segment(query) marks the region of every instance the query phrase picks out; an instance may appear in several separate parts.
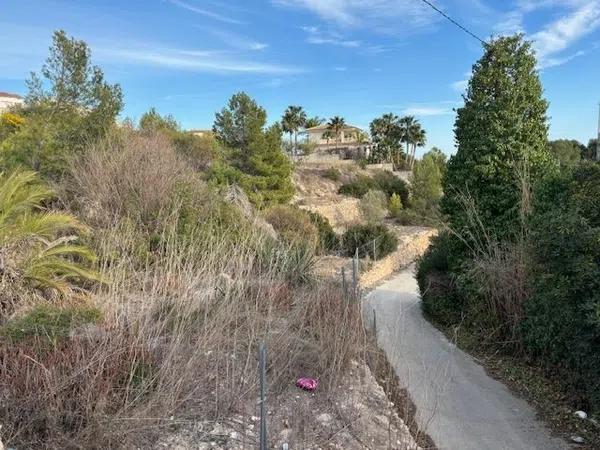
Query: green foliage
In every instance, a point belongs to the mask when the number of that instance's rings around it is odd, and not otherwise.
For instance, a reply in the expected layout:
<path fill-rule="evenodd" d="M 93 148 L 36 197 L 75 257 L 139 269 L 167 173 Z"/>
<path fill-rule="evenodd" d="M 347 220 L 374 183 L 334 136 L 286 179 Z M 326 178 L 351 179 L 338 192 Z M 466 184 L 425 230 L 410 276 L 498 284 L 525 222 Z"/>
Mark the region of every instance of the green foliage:
<path fill-rule="evenodd" d="M 17 343 L 30 338 L 40 338 L 47 340 L 51 343 L 55 343 L 60 339 L 67 338 L 72 330 L 87 324 L 91 324 L 98 323 L 102 318 L 102 313 L 98 308 L 91 306 L 80 306 L 60 307 L 52 305 L 40 304 L 23 316 L 9 321 L 0 327 L 0 337 L 9 340 L 13 343 Z"/>
<path fill-rule="evenodd" d="M 278 203 L 284 203 L 290 200 L 293 194 L 293 186 L 291 178 L 292 170 L 291 162 L 282 151 L 282 129 L 277 124 L 265 129 L 266 119 L 266 111 L 260 107 L 246 93 L 237 93 L 230 99 L 228 107 L 217 113 L 213 130 L 217 139 L 226 150 L 222 157 L 224 161 L 213 168 L 212 177 L 217 183 L 228 184 L 235 183 L 244 189 L 252 203 L 260 207 L 266 207 Z"/>
<path fill-rule="evenodd" d="M 68 214 L 53 211 L 47 212 L 41 210 L 41 204 L 53 196 L 53 192 L 38 183 L 35 173 L 31 172 L 16 171 L 9 175 L 0 175 L 0 245 L 4 266 L 0 273 L 1 281 L 11 280 L 12 284 L 23 282 L 42 289 L 52 289 L 65 294 L 70 288 L 72 283 L 77 281 L 98 280 L 98 275 L 82 263 L 95 261 L 95 255 L 87 247 L 77 244 L 77 234 L 87 230 L 75 217 Z"/>
<path fill-rule="evenodd" d="M 379 170 L 373 176 L 376 188 L 386 193 L 389 198 L 392 194 L 397 194 L 401 197 L 402 204 L 406 207 L 410 206 L 409 190 L 405 181 L 388 171 Z"/>
<path fill-rule="evenodd" d="M 338 182 L 341 178 L 341 173 L 339 169 L 334 167 L 330 167 L 324 172 L 323 177 L 331 180 L 335 182 Z"/>
<path fill-rule="evenodd" d="M 452 266 L 452 255 L 455 251 L 455 238 L 447 232 L 441 232 L 438 236 L 434 237 L 424 255 L 418 259 L 416 277 L 421 294 L 423 311 L 437 322 L 446 325 L 456 324 L 460 321 L 463 308 L 463 298 L 458 292 L 456 285 L 449 272 Z"/>
<path fill-rule="evenodd" d="M 308 213 L 294 206 L 286 205 L 275 205 L 266 210 L 264 213 L 265 218 L 285 241 L 291 244 L 301 242 L 307 243 L 311 248 L 316 249 L 319 242 L 319 233 L 317 228 L 313 223 Z"/>
<path fill-rule="evenodd" d="M 366 225 L 353 225 L 342 235 L 342 246 L 348 256 L 353 256 L 358 248 L 359 257 L 363 257 L 368 256 L 374 260 L 380 259 L 388 255 L 397 249 L 398 242 L 396 236 L 382 224 L 368 224 Z"/>
<path fill-rule="evenodd" d="M 600 158 L 600 155 L 597 155 L 597 140 L 598 139 L 594 138 L 588 141 L 588 146 L 584 149 L 582 149 L 582 159 L 587 160 L 591 160 L 593 161 L 598 159 L 596 158 Z"/>
<path fill-rule="evenodd" d="M 400 197 L 397 193 L 393 193 L 389 200 L 388 208 L 391 216 L 394 217 L 398 217 L 403 208 L 403 205 Z"/>
<path fill-rule="evenodd" d="M 159 131 L 164 132 L 176 132 L 180 131 L 180 126 L 173 116 L 169 115 L 163 116 L 158 113 L 155 108 L 151 107 L 149 111 L 145 112 L 140 119 L 139 124 L 140 130 L 147 132 L 155 132 Z"/>
<path fill-rule="evenodd" d="M 346 128 L 346 124 L 345 119 L 339 116 L 334 116 L 328 121 L 327 126 L 327 130 L 331 136 L 335 138 L 336 144 L 340 145 L 342 131 Z"/>
<path fill-rule="evenodd" d="M 380 117 L 373 120 L 370 124 L 370 132 L 374 147 L 370 157 L 371 161 L 377 163 L 392 161 L 398 164 L 405 159 L 402 146 L 402 131 L 399 120 L 399 117 L 391 113 L 387 113 Z"/>
<path fill-rule="evenodd" d="M 391 173 L 386 171 L 379 171 L 372 177 L 360 175 L 349 182 L 344 184 L 339 188 L 338 193 L 345 195 L 349 195 L 357 198 L 361 198 L 368 192 L 372 190 L 381 190 L 388 196 L 395 194 L 399 195 L 404 206 L 409 205 L 409 191 L 405 182 Z"/>
<path fill-rule="evenodd" d="M 338 249 L 339 245 L 339 240 L 328 219 L 317 213 L 312 211 L 307 211 L 310 219 L 313 224 L 317 228 L 319 237 L 319 244 L 317 250 L 318 253 L 323 254 L 329 253 Z"/>
<path fill-rule="evenodd" d="M 362 197 L 359 203 L 359 210 L 364 221 L 370 223 L 381 223 L 387 214 L 387 197 L 384 192 L 377 190 L 370 190 Z"/>
<path fill-rule="evenodd" d="M 522 328 L 524 341 L 528 350 L 548 367 L 559 370 L 565 382 L 577 392 L 583 395 L 584 406 L 595 411 L 600 410 L 600 355 L 597 350 L 600 340 L 600 164 L 587 163 L 580 166 L 571 174 L 553 177 L 537 189 L 531 223 L 531 240 L 532 260 L 529 277 L 533 293 L 525 305 L 525 317 Z"/>
<path fill-rule="evenodd" d="M 353 197 L 360 198 L 364 196 L 368 192 L 373 189 L 377 188 L 375 181 L 370 177 L 361 175 L 355 178 L 351 181 L 342 185 L 338 191 L 339 194 L 348 195 Z"/>
<path fill-rule="evenodd" d="M 411 176 L 411 182 L 410 189 L 412 194 L 411 199 L 411 206 L 417 214 L 424 218 L 434 219 L 438 216 L 439 203 L 442 197 L 442 172 L 440 169 L 440 163 L 438 155 L 426 153 L 420 161 L 416 161 Z"/>
<path fill-rule="evenodd" d="M 24 111 L 26 121 L 19 131 L 11 135 L 0 145 L 1 163 L 5 169 L 23 165 L 38 171 L 44 176 L 58 178 L 64 173 L 71 158 L 82 151 L 91 142 L 103 136 L 114 126 L 115 120 L 124 105 L 120 86 L 106 83 L 101 69 L 91 64 L 91 53 L 86 43 L 68 37 L 64 31 L 58 31 L 54 33 L 50 55 L 42 68 L 41 76 L 33 74 L 28 83 L 29 90 Z"/>
<path fill-rule="evenodd" d="M 293 153 L 296 154 L 298 153 L 298 144 L 297 139 L 300 128 L 304 127 L 306 123 L 307 117 L 306 113 L 301 106 L 296 106 L 292 105 L 287 108 L 284 113 L 281 123 L 283 132 L 290 133 L 290 142 L 291 140 L 291 136 L 294 135 L 294 140 Z"/>
<path fill-rule="evenodd" d="M 169 137 L 178 153 L 185 157 L 187 162 L 197 170 L 203 170 L 209 167 L 212 161 L 217 157 L 218 149 L 217 143 L 212 135 L 197 136 L 189 132 L 182 131 L 179 125 L 173 116 L 169 115 L 162 115 L 152 108 L 141 116 L 139 123 L 139 129 L 146 134 L 162 133 Z"/>
<path fill-rule="evenodd" d="M 551 163 L 547 142 L 547 103 L 542 97 L 543 90 L 538 76 L 536 60 L 530 43 L 524 41 L 521 35 L 494 39 L 485 45 L 485 53 L 473 67 L 473 74 L 466 93 L 464 106 L 458 109 L 455 125 L 455 136 L 458 146 L 457 153 L 450 160 L 444 183 L 443 213 L 447 214 L 452 228 L 460 234 L 468 233 L 469 223 L 461 205 L 461 195 L 469 194 L 474 200 L 478 214 L 489 233 L 501 239 L 513 237 L 519 230 L 519 211 L 521 188 L 518 174 L 526 168 L 533 183 L 549 170 Z"/>
<path fill-rule="evenodd" d="M 549 150 L 551 155 L 558 163 L 562 171 L 563 170 L 573 169 L 581 160 L 587 148 L 582 144 L 575 140 L 558 139 L 560 140 L 549 141 Z"/>

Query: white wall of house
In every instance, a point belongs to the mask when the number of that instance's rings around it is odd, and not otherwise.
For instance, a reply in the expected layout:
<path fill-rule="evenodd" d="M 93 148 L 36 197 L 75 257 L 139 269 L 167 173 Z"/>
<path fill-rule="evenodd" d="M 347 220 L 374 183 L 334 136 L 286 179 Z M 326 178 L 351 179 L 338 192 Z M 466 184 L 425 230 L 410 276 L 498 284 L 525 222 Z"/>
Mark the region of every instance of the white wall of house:
<path fill-rule="evenodd" d="M 323 138 L 323 134 L 328 130 L 325 127 L 321 128 L 310 129 L 306 130 L 307 139 L 309 143 L 314 144 L 321 146 L 326 146 L 327 144 L 335 146 L 338 142 L 334 136 L 328 140 Z M 356 136 L 355 134 L 358 130 L 355 128 L 347 128 L 341 132 L 341 135 L 339 141 L 339 145 L 356 145 Z"/>
<path fill-rule="evenodd" d="M 3 112 L 7 110 L 11 107 L 17 105 L 23 104 L 23 99 L 20 97 L 15 96 L 11 95 L 8 96 L 4 95 L 0 95 L 0 112 Z"/>

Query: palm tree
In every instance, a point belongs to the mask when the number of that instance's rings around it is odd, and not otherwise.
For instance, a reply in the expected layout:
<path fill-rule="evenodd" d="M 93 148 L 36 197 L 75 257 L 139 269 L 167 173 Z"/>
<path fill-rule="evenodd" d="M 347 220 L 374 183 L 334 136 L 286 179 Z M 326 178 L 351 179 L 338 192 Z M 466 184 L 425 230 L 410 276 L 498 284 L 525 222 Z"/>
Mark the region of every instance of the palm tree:
<path fill-rule="evenodd" d="M 332 131 L 328 129 L 322 135 L 322 139 L 326 139 L 327 143 L 327 149 L 329 152 L 329 144 L 330 140 L 333 136 L 333 135 Z"/>
<path fill-rule="evenodd" d="M 9 175 L 0 174 L 0 281 L 7 281 L 14 285 L 20 281 L 42 290 L 51 289 L 63 294 L 69 291 L 74 281 L 99 280 L 99 275 L 94 271 L 87 268 L 78 261 L 94 262 L 95 256 L 90 249 L 77 243 L 78 235 L 88 230 L 74 216 L 59 212 L 42 210 L 41 203 L 53 196 L 52 191 L 38 183 L 36 173 L 29 171 L 16 171 Z M 5 300 L 0 298 L 0 310 L 11 305 L 1 304 Z"/>
<path fill-rule="evenodd" d="M 426 137 L 426 131 L 422 128 L 420 124 L 417 123 L 414 127 L 412 135 L 413 140 L 412 143 L 413 147 L 412 148 L 412 153 L 410 159 L 410 170 L 412 170 L 414 166 L 416 149 L 417 147 L 421 147 L 425 145 L 427 140 Z"/>
<path fill-rule="evenodd" d="M 313 116 L 315 117 L 308 118 L 305 123 L 304 126 L 306 128 L 312 128 L 320 125 L 324 123 L 325 121 L 326 120 L 317 116 Z"/>
<path fill-rule="evenodd" d="M 340 141 L 342 132 L 346 126 L 345 119 L 338 116 L 333 116 L 329 121 L 327 125 L 328 128 L 336 139 L 336 149 L 339 145 Z"/>
<path fill-rule="evenodd" d="M 413 136 L 415 124 L 416 120 L 415 120 L 414 116 L 405 116 L 400 118 L 399 122 L 401 130 L 401 141 L 406 143 L 406 153 L 407 161 L 409 164 L 410 158 L 410 148 L 413 140 Z"/>
<path fill-rule="evenodd" d="M 292 132 L 294 135 L 294 154 L 297 154 L 297 148 L 298 150 L 297 141 L 298 131 L 305 126 L 307 118 L 306 112 L 304 110 L 301 106 L 297 106 L 291 105 L 285 110 L 282 122 L 285 131 L 290 133 L 290 140 Z"/>

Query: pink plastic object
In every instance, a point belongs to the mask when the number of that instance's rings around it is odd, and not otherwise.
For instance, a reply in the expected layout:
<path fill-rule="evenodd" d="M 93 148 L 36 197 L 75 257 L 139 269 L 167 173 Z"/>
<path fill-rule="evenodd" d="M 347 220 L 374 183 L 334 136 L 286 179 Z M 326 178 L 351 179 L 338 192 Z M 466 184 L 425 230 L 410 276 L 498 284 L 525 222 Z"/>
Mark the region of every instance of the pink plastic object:
<path fill-rule="evenodd" d="M 296 382 L 296 386 L 302 389 L 309 391 L 315 391 L 318 385 L 318 381 L 316 379 L 301 377 L 303 378 L 299 378 Z"/>

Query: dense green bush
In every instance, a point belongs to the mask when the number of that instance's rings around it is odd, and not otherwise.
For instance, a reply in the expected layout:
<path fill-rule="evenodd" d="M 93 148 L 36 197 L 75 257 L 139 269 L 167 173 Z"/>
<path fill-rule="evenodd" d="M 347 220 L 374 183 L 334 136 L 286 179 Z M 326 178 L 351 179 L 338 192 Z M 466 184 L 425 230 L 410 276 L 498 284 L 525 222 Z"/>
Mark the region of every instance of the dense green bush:
<path fill-rule="evenodd" d="M 452 262 L 452 253 L 455 246 L 455 239 L 449 232 L 441 232 L 438 236 L 434 237 L 424 255 L 418 259 L 416 277 L 423 301 L 422 305 L 425 313 L 439 323 L 446 325 L 453 324 L 460 320 L 461 312 L 463 308 L 463 301 L 458 294 L 457 287 L 449 272 Z"/>
<path fill-rule="evenodd" d="M 409 190 L 406 182 L 389 171 L 385 171 L 381 170 L 376 172 L 373 177 L 376 187 L 380 190 L 386 193 L 388 197 L 392 196 L 394 194 L 398 194 L 404 207 L 410 207 Z"/>
<path fill-rule="evenodd" d="M 311 222 L 318 229 L 319 241 L 317 251 L 321 254 L 329 253 L 338 249 L 339 245 L 339 240 L 330 223 L 327 218 L 313 211 L 307 211 Z"/>
<path fill-rule="evenodd" d="M 409 205 L 409 191 L 406 182 L 396 176 L 392 173 L 387 171 L 378 171 L 372 177 L 361 175 L 355 178 L 351 181 L 342 185 L 338 191 L 340 194 L 352 196 L 358 198 L 362 198 L 365 194 L 371 190 L 378 190 L 382 191 L 389 197 L 395 194 L 399 195 L 402 203 L 405 207 Z"/>
<path fill-rule="evenodd" d="M 562 379 L 582 395 L 580 406 L 589 408 L 596 411 L 600 410 L 600 303 L 600 164 L 587 163 L 579 166 L 573 174 L 555 177 L 540 186 L 536 193 L 533 216 L 531 222 L 531 263 L 529 275 L 532 293 L 525 305 L 525 318 L 522 327 L 524 341 L 527 349 L 548 367 L 559 372 Z"/>
<path fill-rule="evenodd" d="M 344 184 L 339 188 L 338 193 L 340 194 L 352 196 L 358 198 L 362 198 L 368 191 L 379 188 L 378 187 L 373 179 L 367 176 L 358 176 L 349 182 Z"/>
<path fill-rule="evenodd" d="M 398 242 L 396 237 L 388 228 L 381 224 L 369 224 L 365 225 L 353 225 L 342 235 L 342 246 L 348 256 L 354 255 L 357 248 L 359 257 L 368 257 L 375 260 L 380 259 L 388 255 L 397 249 Z"/>

